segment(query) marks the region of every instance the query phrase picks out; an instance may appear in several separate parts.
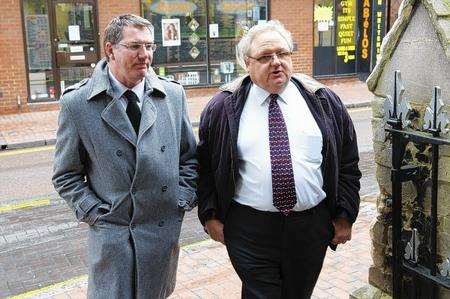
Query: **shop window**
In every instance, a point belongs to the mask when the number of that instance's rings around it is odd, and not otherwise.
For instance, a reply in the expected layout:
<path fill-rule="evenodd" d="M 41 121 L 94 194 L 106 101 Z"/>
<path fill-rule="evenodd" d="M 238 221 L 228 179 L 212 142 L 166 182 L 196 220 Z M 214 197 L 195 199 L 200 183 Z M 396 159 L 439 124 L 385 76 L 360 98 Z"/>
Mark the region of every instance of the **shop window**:
<path fill-rule="evenodd" d="M 244 72 L 237 63 L 236 58 L 235 46 L 243 34 L 245 29 L 251 27 L 259 22 L 267 20 L 266 5 L 266 1 L 253 1 L 209 1 L 209 51 L 210 73 L 210 82 L 213 84 L 228 82 Z"/>
<path fill-rule="evenodd" d="M 23 11 L 25 30 L 29 81 L 30 101 L 47 101 L 56 97 L 55 90 L 55 84 L 52 69 L 52 58 L 50 34 L 50 27 L 49 23 L 47 2 L 44 0 L 24 0 L 23 5 Z"/>
<path fill-rule="evenodd" d="M 207 14 L 205 1 L 193 0 L 195 1 L 160 1 L 144 0 L 142 3 L 143 16 L 153 24 L 155 30 L 154 34 L 155 42 L 158 46 L 153 59 L 153 65 L 157 74 L 180 81 L 184 85 L 200 85 L 207 84 L 207 70 L 206 21 Z"/>
<path fill-rule="evenodd" d="M 316 0 L 314 7 L 314 47 L 327 47 L 335 45 L 335 36 L 334 5 L 333 0 Z"/>
<path fill-rule="evenodd" d="M 243 71 L 237 67 L 235 55 L 235 47 L 245 28 L 250 27 L 259 22 L 267 19 L 267 1 L 257 0 L 228 0 L 218 1 L 196 0 L 187 1 L 175 0 L 141 0 L 143 16 L 151 22 L 155 28 L 155 41 L 158 46 L 154 56 L 153 66 L 157 74 L 174 79 L 187 86 L 218 84 L 230 81 Z"/>
<path fill-rule="evenodd" d="M 334 0 L 314 0 L 314 39 L 313 72 L 315 76 L 321 76 L 351 74 L 355 74 L 356 46 L 357 20 L 357 0 L 344 0 L 340 1 Z"/>

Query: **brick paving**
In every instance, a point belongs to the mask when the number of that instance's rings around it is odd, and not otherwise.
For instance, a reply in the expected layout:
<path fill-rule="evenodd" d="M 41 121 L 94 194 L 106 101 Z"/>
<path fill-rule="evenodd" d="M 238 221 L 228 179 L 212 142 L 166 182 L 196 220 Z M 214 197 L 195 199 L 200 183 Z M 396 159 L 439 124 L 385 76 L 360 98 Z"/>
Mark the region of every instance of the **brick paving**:
<path fill-rule="evenodd" d="M 230 263 L 224 246 L 219 243 L 209 240 L 182 247 L 177 275 L 177 283 L 175 291 L 170 298 L 176 299 L 187 298 L 240 298 L 240 292 L 241 284 Z M 354 226 L 352 241 L 338 247 L 336 252 L 329 250 L 320 276 L 312 298 L 347 298 L 351 292 L 367 283 L 368 269 L 371 264 L 369 226 L 376 216 L 376 208 L 374 202 L 362 202 L 359 216 Z M 77 281 L 53 287 L 23 298 L 86 298 L 87 277 L 83 276 Z"/>

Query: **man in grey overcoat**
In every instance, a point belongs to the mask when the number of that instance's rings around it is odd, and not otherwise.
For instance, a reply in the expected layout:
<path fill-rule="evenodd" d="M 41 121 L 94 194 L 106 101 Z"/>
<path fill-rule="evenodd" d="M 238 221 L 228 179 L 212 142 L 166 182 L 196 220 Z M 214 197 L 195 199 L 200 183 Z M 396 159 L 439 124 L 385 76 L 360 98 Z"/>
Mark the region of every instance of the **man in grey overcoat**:
<path fill-rule="evenodd" d="M 105 29 L 104 48 L 106 58 L 98 63 L 91 77 L 65 90 L 60 100 L 61 108 L 55 153 L 53 183 L 60 196 L 67 202 L 79 220 L 88 224 L 88 253 L 89 269 L 88 298 L 166 298 L 174 291 L 179 249 L 178 241 L 184 212 L 193 208 L 197 202 L 195 192 L 197 175 L 196 142 L 187 113 L 185 93 L 181 85 L 157 76 L 150 67 L 155 50 L 153 26 L 145 19 L 134 15 L 123 15 L 113 19 Z"/>

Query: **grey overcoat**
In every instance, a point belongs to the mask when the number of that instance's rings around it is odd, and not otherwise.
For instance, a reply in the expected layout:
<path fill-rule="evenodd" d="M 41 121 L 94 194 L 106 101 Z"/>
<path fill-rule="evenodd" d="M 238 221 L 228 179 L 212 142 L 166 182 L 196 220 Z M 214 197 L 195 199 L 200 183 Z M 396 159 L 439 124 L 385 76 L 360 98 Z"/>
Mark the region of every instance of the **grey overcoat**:
<path fill-rule="evenodd" d="M 137 136 L 118 98 L 114 98 L 107 73 L 107 63 L 103 59 L 97 65 L 91 78 L 83 81 L 66 90 L 60 101 L 61 107 L 55 154 L 53 183 L 60 196 L 65 199 L 79 220 L 89 224 L 88 243 L 89 277 L 88 298 L 165 298 L 174 290 L 179 250 L 178 242 L 184 211 L 189 210 L 197 203 L 195 193 L 197 174 L 196 143 L 186 109 L 186 98 L 182 85 L 157 77 L 151 69 L 145 79 L 146 97 L 143 102 L 140 130 Z"/>

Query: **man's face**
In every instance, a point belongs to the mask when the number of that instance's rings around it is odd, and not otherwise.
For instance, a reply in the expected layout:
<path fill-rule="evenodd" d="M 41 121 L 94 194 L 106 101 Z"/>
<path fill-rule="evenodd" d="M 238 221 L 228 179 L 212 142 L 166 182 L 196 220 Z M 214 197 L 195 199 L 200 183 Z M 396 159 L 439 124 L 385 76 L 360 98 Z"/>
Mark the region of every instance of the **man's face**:
<path fill-rule="evenodd" d="M 153 51 L 146 49 L 145 44 L 149 44 L 153 43 L 154 39 L 148 28 L 141 28 L 128 26 L 123 29 L 123 36 L 121 41 L 117 44 L 113 45 L 110 43 L 105 44 L 105 51 L 109 58 L 108 64 L 111 71 L 118 80 L 127 87 L 131 88 L 138 84 L 145 76 L 146 73 L 152 62 L 153 56 Z"/>
<path fill-rule="evenodd" d="M 287 41 L 277 32 L 263 32 L 254 39 L 251 46 L 250 54 L 246 57 L 245 62 L 252 82 L 270 93 L 274 93 L 278 94 L 283 92 L 289 81 L 291 76 L 293 67 L 292 68 L 291 51 Z"/>

